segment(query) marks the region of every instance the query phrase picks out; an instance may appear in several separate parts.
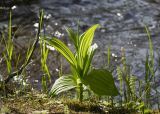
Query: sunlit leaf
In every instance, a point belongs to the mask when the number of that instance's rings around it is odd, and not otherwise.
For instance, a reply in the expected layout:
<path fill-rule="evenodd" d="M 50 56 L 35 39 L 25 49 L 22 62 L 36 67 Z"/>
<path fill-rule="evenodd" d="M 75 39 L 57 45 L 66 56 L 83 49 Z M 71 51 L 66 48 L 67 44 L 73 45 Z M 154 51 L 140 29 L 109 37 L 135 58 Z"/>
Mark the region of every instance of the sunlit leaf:
<path fill-rule="evenodd" d="M 48 43 L 48 44 L 52 46 L 64 56 L 72 66 L 76 67 L 77 63 L 75 58 L 73 54 L 65 44 L 59 40 L 55 38 L 51 39 L 45 38 L 46 39 L 41 39 L 43 40 Z"/>
<path fill-rule="evenodd" d="M 79 50 L 79 51 L 82 55 L 82 57 L 85 57 L 86 54 L 88 49 L 89 49 L 90 45 L 91 46 L 95 31 L 97 28 L 98 27 L 100 26 L 97 24 L 95 25 L 94 25 L 91 27 L 86 31 L 81 39 Z"/>
<path fill-rule="evenodd" d="M 58 79 L 56 80 L 50 91 L 50 94 L 53 95 L 53 96 L 65 91 L 67 91 L 76 87 L 76 82 L 73 76 L 71 75 L 65 75 L 67 76 L 62 76 Z"/>
<path fill-rule="evenodd" d="M 114 83 L 114 81 L 111 73 L 108 71 L 104 69 L 95 69 L 91 71 L 88 75 L 84 77 L 84 79 L 86 83 L 91 89 L 93 92 L 101 96 L 101 95 L 105 95 L 114 96 L 118 95 L 118 91 Z"/>
<path fill-rule="evenodd" d="M 85 56 L 87 56 L 87 52 L 90 46 L 91 46 L 95 31 L 99 25 L 97 24 L 95 25 L 94 25 L 87 30 L 81 37 L 80 43 L 79 47 L 80 45 L 78 52 L 78 61 L 81 69 L 83 67 L 84 61 Z"/>

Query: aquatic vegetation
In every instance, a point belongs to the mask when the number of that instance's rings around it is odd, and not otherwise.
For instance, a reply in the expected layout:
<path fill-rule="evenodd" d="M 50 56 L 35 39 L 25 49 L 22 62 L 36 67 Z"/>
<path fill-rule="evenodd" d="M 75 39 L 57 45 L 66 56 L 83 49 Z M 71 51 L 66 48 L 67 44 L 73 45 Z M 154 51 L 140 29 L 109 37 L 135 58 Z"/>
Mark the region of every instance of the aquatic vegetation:
<path fill-rule="evenodd" d="M 43 38 L 44 42 L 52 46 L 64 56 L 70 64 L 71 66 L 72 74 L 67 75 L 63 76 L 56 80 L 50 92 L 51 95 L 56 95 L 60 93 L 71 89 L 76 88 L 78 97 L 80 102 L 82 102 L 83 98 L 83 86 L 87 86 L 95 93 L 101 96 L 103 95 L 107 95 L 112 96 L 118 95 L 118 92 L 114 84 L 114 81 L 111 73 L 105 69 L 91 69 L 91 63 L 97 47 L 97 44 L 92 45 L 92 42 L 96 28 L 100 25 L 96 24 L 98 25 L 94 25 L 81 35 L 69 28 L 66 28 L 68 34 L 73 43 L 75 48 L 75 52 L 73 54 L 66 45 L 62 42 L 56 38 Z"/>

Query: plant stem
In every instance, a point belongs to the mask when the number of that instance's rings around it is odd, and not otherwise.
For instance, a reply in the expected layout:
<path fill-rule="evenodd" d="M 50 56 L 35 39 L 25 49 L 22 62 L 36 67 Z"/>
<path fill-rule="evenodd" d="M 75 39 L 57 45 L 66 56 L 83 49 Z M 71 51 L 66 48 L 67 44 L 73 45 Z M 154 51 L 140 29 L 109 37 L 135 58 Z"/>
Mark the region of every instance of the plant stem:
<path fill-rule="evenodd" d="M 79 85 L 79 101 L 82 102 L 83 98 L 83 84 L 81 82 Z"/>
<path fill-rule="evenodd" d="M 83 98 L 83 85 L 80 79 L 77 79 L 77 86 L 78 84 L 77 89 L 77 96 L 79 97 L 77 97 L 79 100 L 79 102 L 82 102 Z"/>

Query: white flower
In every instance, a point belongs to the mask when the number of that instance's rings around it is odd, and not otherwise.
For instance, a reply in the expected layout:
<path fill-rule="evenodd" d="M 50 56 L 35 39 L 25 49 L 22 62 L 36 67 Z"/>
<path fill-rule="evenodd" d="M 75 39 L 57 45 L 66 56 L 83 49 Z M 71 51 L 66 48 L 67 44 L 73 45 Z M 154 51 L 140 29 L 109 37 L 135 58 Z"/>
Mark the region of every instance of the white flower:
<path fill-rule="evenodd" d="M 118 56 L 114 53 L 112 53 L 113 58 L 114 57 L 116 57 Z"/>
<path fill-rule="evenodd" d="M 39 24 L 40 23 L 36 23 L 35 22 L 34 27 L 38 28 Z"/>
<path fill-rule="evenodd" d="M 38 83 L 39 81 L 38 80 L 34 80 L 34 82 Z"/>
<path fill-rule="evenodd" d="M 121 13 L 117 13 L 117 16 L 120 18 L 118 19 L 123 19 L 123 15 Z"/>
<path fill-rule="evenodd" d="M 56 26 L 59 24 L 57 22 L 53 24 Z"/>
<path fill-rule="evenodd" d="M 11 9 L 13 10 L 17 8 L 17 6 L 13 6 Z"/>
<path fill-rule="evenodd" d="M 66 45 L 71 46 L 71 44 L 69 43 Z"/>
<path fill-rule="evenodd" d="M 15 80 L 13 81 L 18 81 L 18 77 L 16 76 L 12 78 Z"/>
<path fill-rule="evenodd" d="M 123 15 L 120 13 L 116 13 L 118 14 L 116 15 L 121 17 Z"/>
<path fill-rule="evenodd" d="M 49 50 L 54 51 L 56 49 L 54 47 L 47 45 L 46 46 Z"/>
<path fill-rule="evenodd" d="M 62 35 L 63 34 L 58 31 L 56 31 L 54 35 L 59 38 L 62 36 Z"/>
<path fill-rule="evenodd" d="M 52 17 L 51 14 L 47 14 L 49 15 L 44 15 L 44 18 L 47 19 L 51 18 Z"/>
<path fill-rule="evenodd" d="M 98 48 L 98 45 L 95 43 L 91 46 L 92 50 L 94 50 Z"/>
<path fill-rule="evenodd" d="M 95 42 L 89 49 L 89 54 L 91 54 L 91 52 L 98 48 L 98 46 Z"/>
<path fill-rule="evenodd" d="M 56 68 L 56 72 L 59 72 L 59 69 Z"/>
<path fill-rule="evenodd" d="M 26 87 L 27 83 L 23 81 L 22 83 L 24 87 L 25 85 Z"/>

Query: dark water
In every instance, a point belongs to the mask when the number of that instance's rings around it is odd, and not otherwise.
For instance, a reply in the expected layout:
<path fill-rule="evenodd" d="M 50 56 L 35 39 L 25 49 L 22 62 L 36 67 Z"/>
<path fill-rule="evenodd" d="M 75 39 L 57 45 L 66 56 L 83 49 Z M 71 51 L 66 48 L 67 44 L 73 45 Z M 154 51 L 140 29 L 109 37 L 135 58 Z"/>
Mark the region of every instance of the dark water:
<path fill-rule="evenodd" d="M 111 50 L 115 65 L 119 63 L 121 55 L 121 47 L 125 48 L 127 60 L 127 64 L 131 64 L 133 74 L 142 79 L 145 74 L 144 69 L 144 65 L 146 57 L 146 54 L 149 48 L 149 44 L 147 35 L 144 29 L 145 24 L 149 28 L 153 45 L 155 51 L 155 55 L 156 61 L 158 61 L 158 56 L 157 52 L 160 53 L 160 2 L 157 0 L 63 0 L 40 0 L 35 3 L 30 4 L 26 5 L 18 5 L 13 11 L 13 24 L 21 29 L 17 34 L 16 39 L 18 43 L 22 48 L 27 47 L 28 42 L 33 39 L 36 29 L 36 24 L 38 21 L 38 13 L 40 8 L 43 8 L 45 12 L 45 32 L 48 36 L 52 36 L 63 37 L 64 40 L 69 43 L 66 38 L 66 33 L 64 30 L 64 26 L 68 26 L 72 27 L 76 29 L 78 20 L 79 21 L 80 29 L 83 31 L 92 25 L 97 23 L 101 25 L 100 29 L 96 33 L 94 42 L 98 44 L 99 48 L 94 58 L 94 62 L 95 66 L 103 66 L 105 60 L 107 64 L 107 49 L 110 44 L 111 46 Z M 0 28 L 4 30 L 7 26 L 8 21 L 7 10 L 2 10 L 0 17 Z M 52 60 L 52 64 L 50 63 L 51 67 L 53 65 L 51 73 L 55 72 L 57 68 L 56 65 L 57 64 L 56 60 Z M 160 83 L 159 71 L 157 71 L 156 76 L 157 83 Z M 65 70 L 68 71 L 68 70 L 65 66 Z M 157 66 L 158 62 L 155 62 Z"/>

